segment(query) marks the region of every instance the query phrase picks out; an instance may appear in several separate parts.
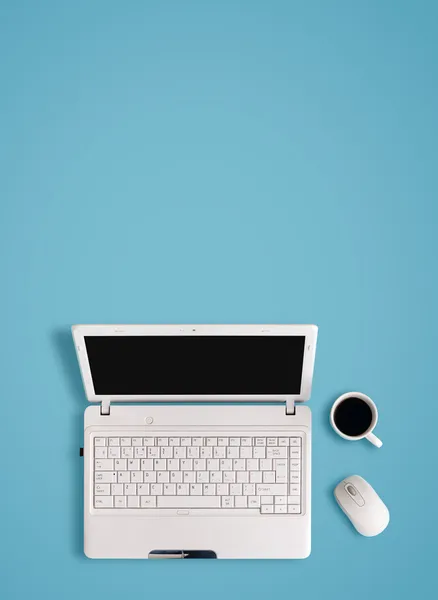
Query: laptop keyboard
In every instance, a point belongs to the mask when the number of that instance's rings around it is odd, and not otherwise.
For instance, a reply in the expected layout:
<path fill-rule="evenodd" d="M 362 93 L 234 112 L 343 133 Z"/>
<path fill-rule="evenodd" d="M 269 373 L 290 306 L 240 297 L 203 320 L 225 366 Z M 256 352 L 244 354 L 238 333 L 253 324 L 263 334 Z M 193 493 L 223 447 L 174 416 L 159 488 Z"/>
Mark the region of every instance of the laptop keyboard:
<path fill-rule="evenodd" d="M 258 436 L 238 437 L 105 437 L 95 436 L 93 445 L 94 457 L 93 466 L 94 508 L 123 510 L 138 509 L 146 511 L 157 509 L 177 509 L 184 514 L 190 509 L 212 509 L 216 511 L 241 509 L 251 514 L 273 515 L 301 513 L 302 437 L 286 437 Z"/>

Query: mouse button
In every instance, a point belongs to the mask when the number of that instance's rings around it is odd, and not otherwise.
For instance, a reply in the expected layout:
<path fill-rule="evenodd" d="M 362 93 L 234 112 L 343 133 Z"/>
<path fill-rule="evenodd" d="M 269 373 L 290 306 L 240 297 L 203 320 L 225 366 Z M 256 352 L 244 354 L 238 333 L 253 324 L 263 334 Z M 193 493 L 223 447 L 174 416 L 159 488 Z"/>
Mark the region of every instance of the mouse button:
<path fill-rule="evenodd" d="M 345 486 L 344 486 L 347 493 L 358 506 L 362 507 L 365 503 L 364 499 L 360 493 L 354 485 L 348 482 L 347 482 Z"/>

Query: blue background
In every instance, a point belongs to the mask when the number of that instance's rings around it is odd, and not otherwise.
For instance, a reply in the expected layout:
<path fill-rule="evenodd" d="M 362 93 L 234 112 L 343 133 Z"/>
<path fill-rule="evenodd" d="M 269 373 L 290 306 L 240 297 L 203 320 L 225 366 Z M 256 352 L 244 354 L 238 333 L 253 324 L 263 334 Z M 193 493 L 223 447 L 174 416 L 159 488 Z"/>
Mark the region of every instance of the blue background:
<path fill-rule="evenodd" d="M 437 3 L 423 1 L 321 2 L 262 1 L 82 1 L 0 2 L 0 235 L 2 342 L 1 349 L 1 585 L 4 598 L 114 599 L 148 597 L 200 598 L 335 597 L 344 599 L 407 597 L 429 591 L 435 581 L 437 477 L 436 314 L 437 136 Z M 314 419 L 313 490 L 313 552 L 307 561 L 211 561 L 199 562 L 89 561 L 82 554 L 82 462 L 77 453 L 82 441 L 82 414 L 86 404 L 70 336 L 71 323 L 316 323 L 320 326 L 312 407 Z M 358 536 L 333 501 L 332 490 L 341 478 L 354 472 L 368 479 L 391 509 L 391 526 L 374 540 Z M 365 442 L 349 443 L 338 438 L 328 425 L 329 405 L 339 394 L 354 388 L 369 394 L 378 404 L 381 418 L 376 431 L 385 441 L 380 451 Z"/>

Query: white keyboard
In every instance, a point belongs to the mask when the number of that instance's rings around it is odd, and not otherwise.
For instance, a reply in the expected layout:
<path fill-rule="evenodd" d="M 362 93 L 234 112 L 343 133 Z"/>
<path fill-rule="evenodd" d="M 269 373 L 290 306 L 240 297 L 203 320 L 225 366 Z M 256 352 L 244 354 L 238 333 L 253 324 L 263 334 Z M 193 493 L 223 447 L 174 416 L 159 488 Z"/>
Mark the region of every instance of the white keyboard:
<path fill-rule="evenodd" d="M 291 437 L 254 436 L 242 437 L 169 437 L 102 437 L 98 434 L 91 439 L 94 456 L 93 496 L 95 509 L 176 509 L 184 512 L 188 509 L 246 509 L 249 514 L 298 514 L 302 513 L 301 488 L 302 460 L 302 439 L 299 434 Z"/>

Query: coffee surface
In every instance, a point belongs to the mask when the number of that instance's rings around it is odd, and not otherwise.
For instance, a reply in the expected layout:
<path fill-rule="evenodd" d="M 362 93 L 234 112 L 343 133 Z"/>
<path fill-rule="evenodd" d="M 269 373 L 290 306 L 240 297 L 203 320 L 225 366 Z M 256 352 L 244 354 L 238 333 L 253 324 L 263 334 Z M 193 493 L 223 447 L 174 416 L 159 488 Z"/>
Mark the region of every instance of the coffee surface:
<path fill-rule="evenodd" d="M 334 415 L 334 421 L 339 430 L 346 435 L 353 437 L 361 435 L 367 431 L 372 422 L 372 411 L 368 404 L 360 398 L 350 397 L 339 404 L 335 410 Z"/>

